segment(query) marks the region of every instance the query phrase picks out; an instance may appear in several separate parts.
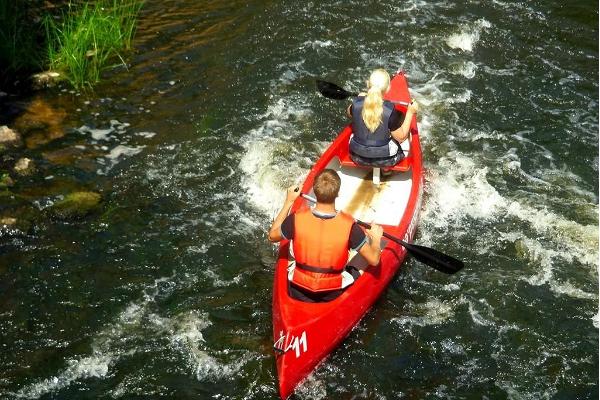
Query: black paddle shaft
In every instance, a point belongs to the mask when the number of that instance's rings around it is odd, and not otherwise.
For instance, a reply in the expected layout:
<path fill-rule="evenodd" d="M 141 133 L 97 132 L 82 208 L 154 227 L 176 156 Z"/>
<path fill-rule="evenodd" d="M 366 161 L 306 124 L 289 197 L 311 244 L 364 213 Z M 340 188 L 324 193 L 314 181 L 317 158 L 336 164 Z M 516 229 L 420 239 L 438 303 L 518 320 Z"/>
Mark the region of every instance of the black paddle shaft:
<path fill-rule="evenodd" d="M 464 263 L 461 261 L 448 255 L 431 248 L 423 246 L 408 243 L 390 234 L 383 232 L 383 236 L 401 245 L 414 257 L 421 262 L 428 265 L 441 272 L 448 274 L 454 274 L 464 267 Z M 371 229 L 371 225 L 360 220 L 356 220 L 357 223 L 367 229 Z"/>
<path fill-rule="evenodd" d="M 358 93 L 348 91 L 344 89 L 338 85 L 331 82 L 321 80 L 317 79 L 316 82 L 317 90 L 324 96 L 331 99 L 338 100 L 342 100 L 346 99 L 350 97 L 354 97 L 358 96 Z M 392 99 L 392 103 L 406 106 L 410 103 L 403 101 L 393 101 Z"/>

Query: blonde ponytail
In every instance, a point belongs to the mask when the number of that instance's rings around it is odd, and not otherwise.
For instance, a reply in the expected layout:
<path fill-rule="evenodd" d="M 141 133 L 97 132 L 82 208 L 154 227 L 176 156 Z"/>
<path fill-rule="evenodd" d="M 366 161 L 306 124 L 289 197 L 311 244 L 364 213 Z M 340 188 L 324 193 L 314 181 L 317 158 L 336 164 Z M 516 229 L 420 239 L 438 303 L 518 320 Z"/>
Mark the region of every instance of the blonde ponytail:
<path fill-rule="evenodd" d="M 366 125 L 370 132 L 374 132 L 382 121 L 383 109 L 383 95 L 388 91 L 390 80 L 389 74 L 384 69 L 377 69 L 372 72 L 368 82 L 367 81 L 368 91 L 364 103 L 361 115 Z"/>

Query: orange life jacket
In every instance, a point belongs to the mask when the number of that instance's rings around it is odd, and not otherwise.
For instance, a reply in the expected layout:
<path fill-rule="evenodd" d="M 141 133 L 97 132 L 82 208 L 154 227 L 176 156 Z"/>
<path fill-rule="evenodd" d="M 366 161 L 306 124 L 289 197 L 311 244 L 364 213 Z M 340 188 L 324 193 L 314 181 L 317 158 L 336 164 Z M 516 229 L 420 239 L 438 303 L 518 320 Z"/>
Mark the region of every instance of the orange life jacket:
<path fill-rule="evenodd" d="M 354 221 L 350 215 L 340 212 L 334 218 L 319 218 L 309 209 L 296 213 L 294 217 L 294 231 L 293 248 L 296 264 L 291 281 L 296 285 L 313 292 L 319 292 L 340 289 L 342 288 L 342 273 L 347 262 L 348 258 L 350 232 Z"/>

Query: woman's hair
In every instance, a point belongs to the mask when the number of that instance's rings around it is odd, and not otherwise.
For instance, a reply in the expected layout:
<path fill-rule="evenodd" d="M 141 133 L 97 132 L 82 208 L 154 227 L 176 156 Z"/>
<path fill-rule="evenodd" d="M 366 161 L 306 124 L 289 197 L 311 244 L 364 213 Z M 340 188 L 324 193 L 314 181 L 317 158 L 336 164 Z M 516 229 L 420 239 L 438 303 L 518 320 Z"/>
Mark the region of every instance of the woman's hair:
<path fill-rule="evenodd" d="M 376 69 L 371 74 L 367 83 L 368 92 L 364 102 L 364 104 L 361 115 L 369 131 L 374 132 L 381 122 L 383 111 L 383 96 L 389 88 L 390 80 L 389 74 L 383 69 Z"/>
<path fill-rule="evenodd" d="M 341 179 L 335 170 L 329 169 L 324 169 L 317 174 L 314 180 L 313 189 L 318 202 L 328 204 L 334 203 L 338 195 L 341 184 Z"/>

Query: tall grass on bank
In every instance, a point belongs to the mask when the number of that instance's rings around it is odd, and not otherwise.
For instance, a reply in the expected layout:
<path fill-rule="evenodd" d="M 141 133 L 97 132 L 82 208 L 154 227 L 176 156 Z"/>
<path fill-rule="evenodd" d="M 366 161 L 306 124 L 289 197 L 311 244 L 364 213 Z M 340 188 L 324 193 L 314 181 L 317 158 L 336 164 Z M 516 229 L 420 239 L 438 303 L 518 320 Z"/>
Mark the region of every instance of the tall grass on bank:
<path fill-rule="evenodd" d="M 121 53 L 131 48 L 131 44 L 135 29 L 138 15 L 144 0 L 98 0 L 93 2 L 85 2 L 77 4 L 69 3 L 68 12 L 64 14 L 58 23 L 52 17 L 45 18 L 45 24 L 48 43 L 47 47 L 49 66 L 53 70 L 62 72 L 72 85 L 79 89 L 92 86 L 99 81 L 101 72 L 116 64 L 126 65 Z"/>

